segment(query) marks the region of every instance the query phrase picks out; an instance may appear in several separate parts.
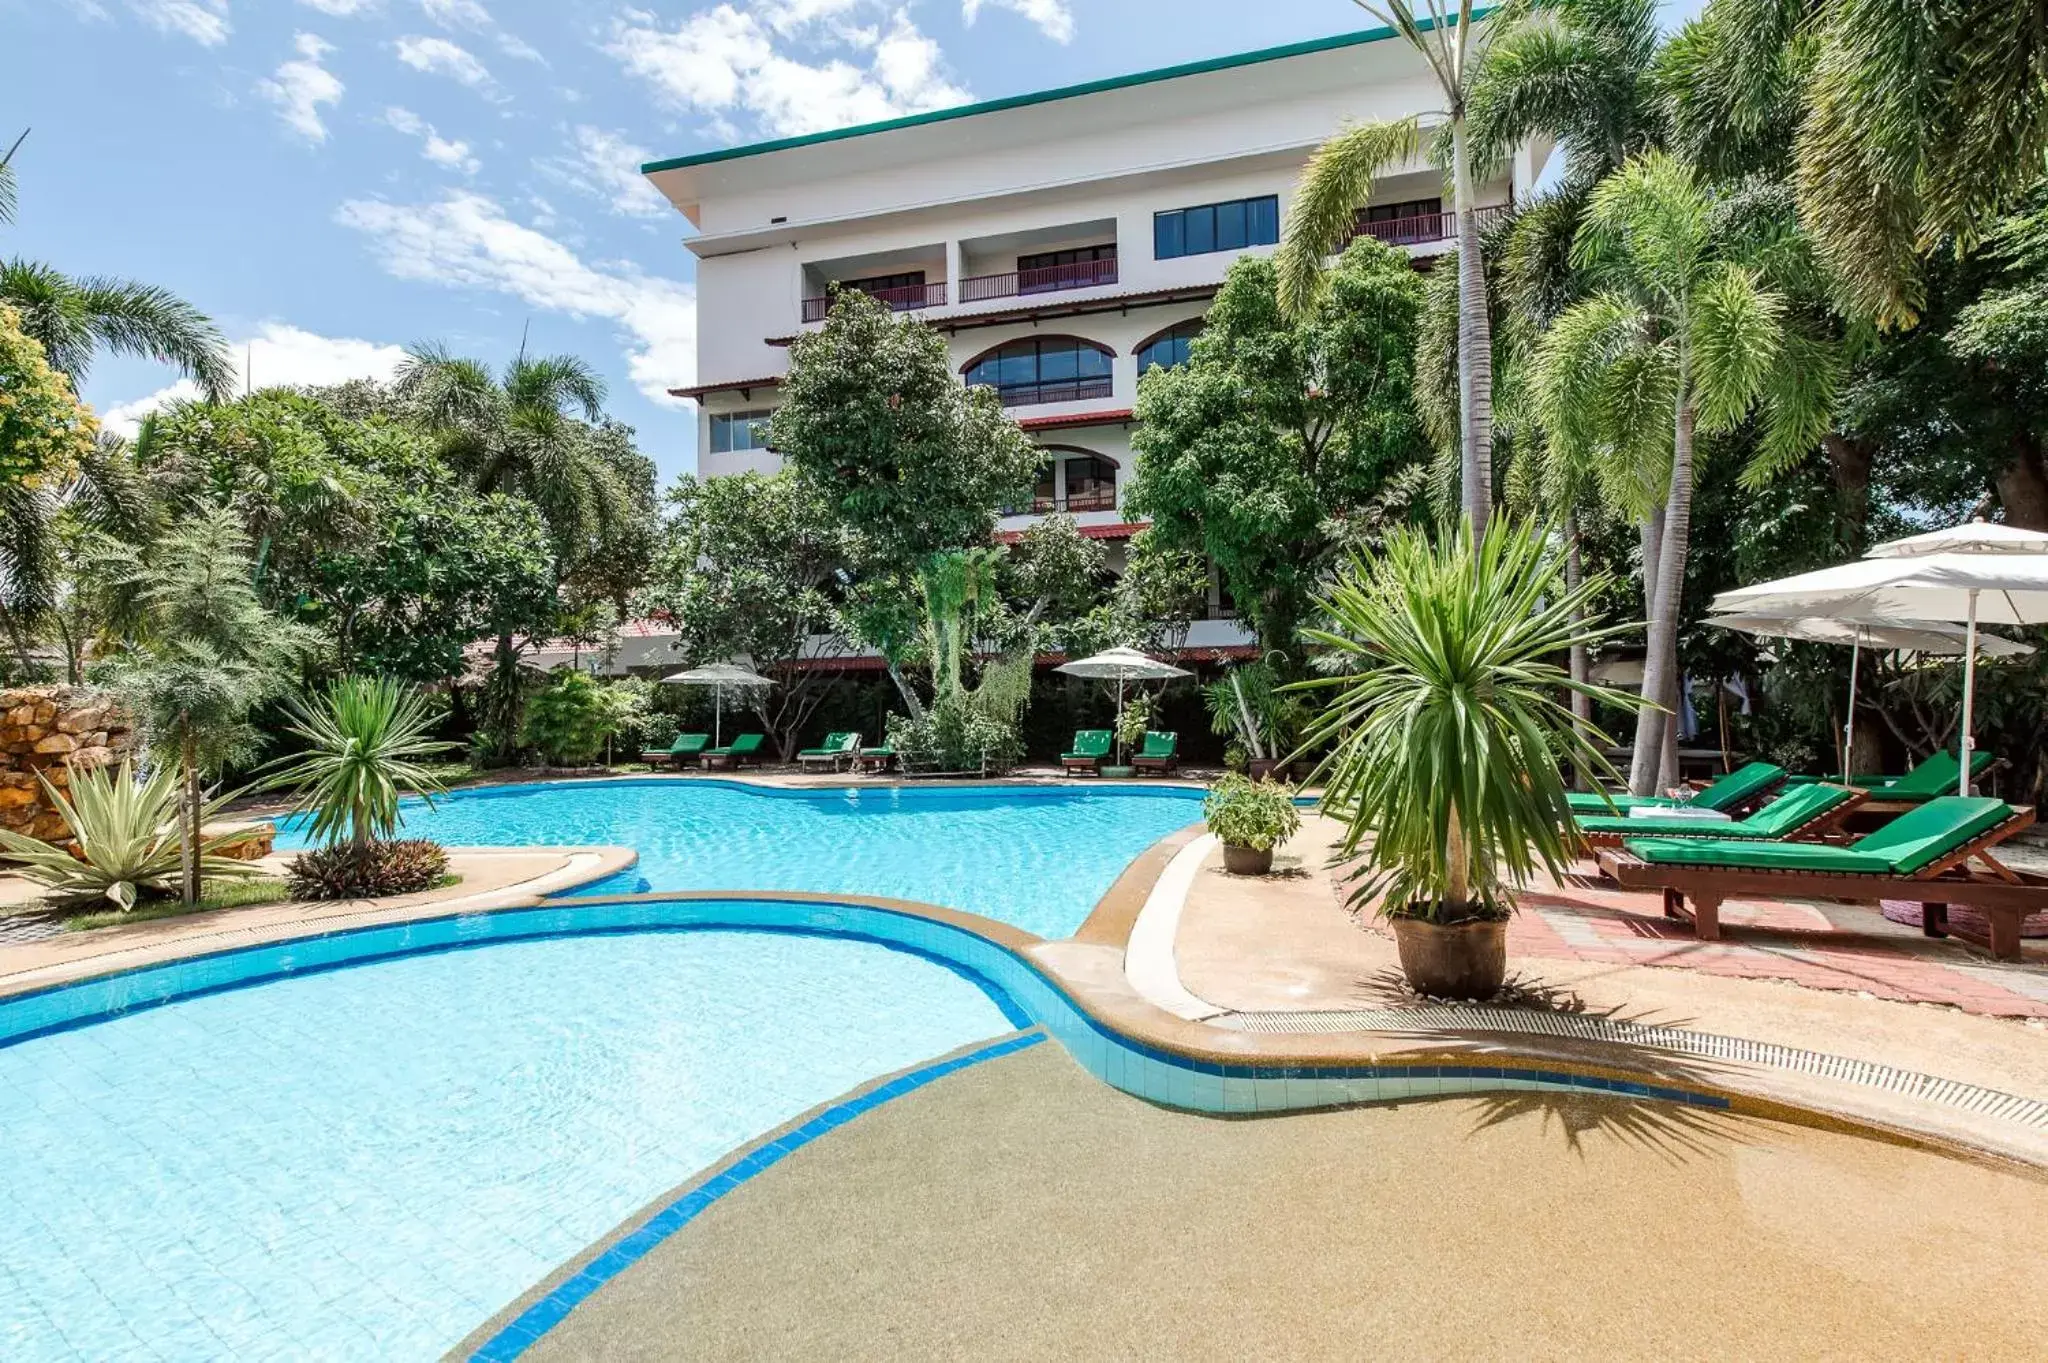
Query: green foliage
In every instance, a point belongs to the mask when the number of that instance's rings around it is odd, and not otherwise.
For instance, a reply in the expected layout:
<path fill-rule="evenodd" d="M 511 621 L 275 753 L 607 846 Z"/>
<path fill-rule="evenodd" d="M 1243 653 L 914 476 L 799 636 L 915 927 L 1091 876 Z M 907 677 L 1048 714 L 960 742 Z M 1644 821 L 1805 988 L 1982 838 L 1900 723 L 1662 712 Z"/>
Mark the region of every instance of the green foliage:
<path fill-rule="evenodd" d="M 86 911 L 66 918 L 63 925 L 67 932 L 80 932 L 194 913 L 278 903 L 290 899 L 289 886 L 283 878 L 255 874 L 248 878 L 212 882 L 204 886 L 199 900 L 190 906 L 168 899 L 141 901 L 136 908 L 128 910 Z"/>
<path fill-rule="evenodd" d="M 1559 764 L 1610 774 L 1599 734 L 1576 720 L 1560 699 L 1572 690 L 1623 707 L 1639 703 L 1631 696 L 1575 682 L 1555 661 L 1575 642 L 1595 642 L 1616 633 L 1578 623 L 1600 586 L 1593 581 L 1568 590 L 1544 526 L 1496 525 L 1476 550 L 1463 530 L 1434 544 L 1417 531 L 1394 534 L 1380 557 L 1346 566 L 1321 602 L 1330 625 L 1309 635 L 1331 651 L 1333 675 L 1297 685 L 1331 690 L 1332 701 L 1310 726 L 1303 746 L 1332 745 L 1315 774 L 1325 787 L 1320 807 L 1347 825 L 1341 855 L 1356 862 L 1352 903 L 1378 902 L 1382 912 L 1445 923 L 1506 917 L 1510 893 L 1541 867 L 1562 876 L 1573 857 L 1576 837 Z"/>
<path fill-rule="evenodd" d="M 439 886 L 449 874 L 446 850 L 430 840 L 414 839 L 366 843 L 341 842 L 297 854 L 286 876 L 293 899 L 322 900 L 373 898 L 418 893 Z"/>
<path fill-rule="evenodd" d="M 621 706 L 612 698 L 611 689 L 597 683 L 586 673 L 564 668 L 530 698 L 526 711 L 525 742 L 540 752 L 545 760 L 554 765 L 579 766 L 591 764 L 602 753 L 606 739 L 619 732 L 624 717 Z"/>
<path fill-rule="evenodd" d="M 0 863 L 11 863 L 27 878 L 43 887 L 48 898 L 60 904 L 82 905 L 106 901 L 125 913 L 146 895 L 175 893 L 182 865 L 178 821 L 179 773 L 175 765 L 160 766 L 147 781 L 135 781 L 130 764 L 124 761 L 116 772 L 104 768 L 73 772 L 63 790 L 39 775 L 46 801 L 62 816 L 77 852 L 0 829 Z M 255 865 L 215 854 L 234 839 L 232 834 L 204 840 L 198 868 L 202 878 L 230 879 L 257 875 Z M 201 824 L 225 802 L 213 801 L 200 809 Z"/>
<path fill-rule="evenodd" d="M 1125 748 L 1135 747 L 1141 743 L 1152 719 L 1153 701 L 1147 693 L 1139 692 L 1126 697 L 1123 709 L 1116 719 L 1114 734 L 1118 744 Z"/>
<path fill-rule="evenodd" d="M 1214 733 L 1234 738 L 1251 758 L 1278 759 L 1287 749 L 1306 718 L 1306 709 L 1299 697 L 1283 689 L 1281 676 L 1270 660 L 1262 660 L 1231 667 L 1223 676 L 1202 689 Z"/>
<path fill-rule="evenodd" d="M 67 374 L 75 386 L 84 383 L 100 350 L 166 363 L 194 380 L 213 400 L 226 401 L 237 381 L 230 351 L 217 327 L 193 306 L 163 288 L 102 276 L 70 278 L 47 264 L 16 258 L 0 263 L 0 300 L 18 314 L 22 330 L 38 341 L 51 365 Z"/>
<path fill-rule="evenodd" d="M 996 712 L 995 697 L 983 698 L 976 693 L 962 691 L 937 696 L 920 719 L 893 713 L 887 719 L 887 743 L 897 750 L 907 769 L 951 773 L 974 772 L 999 773 L 1008 769 L 1022 757 L 1022 744 L 1015 713 L 1007 718 Z M 1025 696 L 1028 692 L 1028 670 L 1025 674 Z"/>
<path fill-rule="evenodd" d="M 419 792 L 429 798 L 443 788 L 420 761 L 457 745 L 428 738 L 435 719 L 420 697 L 389 678 L 344 677 L 331 682 L 312 704 L 293 700 L 291 734 L 304 744 L 303 750 L 279 760 L 265 786 L 295 790 L 299 796 L 293 812 L 313 811 L 309 834 L 325 844 L 348 840 L 360 845 L 393 836 L 403 822 L 399 804 L 403 792 Z"/>
<path fill-rule="evenodd" d="M 1300 822 L 1291 787 L 1270 778 L 1255 782 L 1232 771 L 1211 786 L 1202 806 L 1208 830 L 1227 845 L 1268 852 L 1298 832 Z"/>
<path fill-rule="evenodd" d="M 1413 398 L 1415 342 L 1423 289 L 1404 256 L 1368 238 L 1346 249 L 1312 312 L 1293 321 L 1281 309 L 1272 262 L 1251 256 L 1235 263 L 1184 368 L 1148 374 L 1139 386 L 1136 473 L 1125 499 L 1128 513 L 1153 519 L 1149 539 L 1157 549 L 1211 558 L 1264 648 L 1289 650 L 1312 592 L 1330 563 L 1338 519 L 1368 504 L 1396 474 L 1427 457 Z"/>
<path fill-rule="evenodd" d="M 62 485 L 90 450 L 97 424 L 91 412 L 78 401 L 66 376 L 49 364 L 41 345 L 23 331 L 16 313 L 0 301 L 0 489 L 39 489 Z"/>

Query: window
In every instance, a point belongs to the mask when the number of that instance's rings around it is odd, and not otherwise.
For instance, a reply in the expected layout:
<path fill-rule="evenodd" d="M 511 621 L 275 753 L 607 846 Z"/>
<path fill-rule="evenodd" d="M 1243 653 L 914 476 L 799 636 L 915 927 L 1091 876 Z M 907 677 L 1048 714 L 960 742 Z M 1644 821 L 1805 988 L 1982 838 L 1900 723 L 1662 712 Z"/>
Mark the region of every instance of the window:
<path fill-rule="evenodd" d="M 721 453 L 768 449 L 771 410 L 762 410 L 715 414 L 711 416 L 711 453 Z"/>
<path fill-rule="evenodd" d="M 1155 213 L 1155 258 L 1165 259 L 1275 244 L 1279 238 L 1278 196 L 1267 196 Z"/>
<path fill-rule="evenodd" d="M 840 287 L 875 295 L 901 290 L 920 289 L 925 285 L 925 271 L 919 270 L 840 281 Z"/>
<path fill-rule="evenodd" d="M 1438 197 L 1370 206 L 1357 212 L 1355 235 L 1369 235 L 1389 244 L 1405 244 L 1437 240 L 1449 235 L 1453 229 L 1443 216 L 1442 199 Z"/>
<path fill-rule="evenodd" d="M 1136 353 L 1138 372 L 1141 376 L 1154 366 L 1170 370 L 1188 363 L 1191 343 L 1202 331 L 1204 324 L 1201 319 L 1191 319 L 1156 335 L 1140 347 Z"/>
<path fill-rule="evenodd" d="M 1098 456 L 1086 455 L 1068 458 L 1065 462 L 1065 510 L 1072 512 L 1115 509 L 1116 465 Z"/>
<path fill-rule="evenodd" d="M 1111 373 L 1112 351 L 1091 342 L 1067 336 L 1016 340 L 984 355 L 965 370 L 966 385 L 995 387 L 1004 406 L 1084 400 L 1109 396 L 1112 390 Z"/>

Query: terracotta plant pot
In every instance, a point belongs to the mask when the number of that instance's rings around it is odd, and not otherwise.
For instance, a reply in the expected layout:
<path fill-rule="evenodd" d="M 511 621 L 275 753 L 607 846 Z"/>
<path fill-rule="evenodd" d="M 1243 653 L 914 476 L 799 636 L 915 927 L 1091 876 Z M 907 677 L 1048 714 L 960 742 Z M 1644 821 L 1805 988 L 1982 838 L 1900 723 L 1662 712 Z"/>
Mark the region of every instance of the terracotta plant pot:
<path fill-rule="evenodd" d="M 1505 922 L 1475 921 L 1446 926 L 1408 917 L 1395 917 L 1391 920 L 1404 976 L 1413 990 L 1433 997 L 1480 1000 L 1490 998 L 1500 991 L 1506 974 Z"/>
<path fill-rule="evenodd" d="M 1286 780 L 1287 766 L 1283 761 L 1276 759 L 1251 759 L 1248 764 L 1248 774 L 1251 780 L 1257 781 L 1270 778 L 1282 780 Z"/>
<path fill-rule="evenodd" d="M 1274 850 L 1270 848 L 1261 850 L 1226 843 L 1223 847 L 1225 868 L 1229 873 L 1237 875 L 1265 875 L 1271 871 Z"/>

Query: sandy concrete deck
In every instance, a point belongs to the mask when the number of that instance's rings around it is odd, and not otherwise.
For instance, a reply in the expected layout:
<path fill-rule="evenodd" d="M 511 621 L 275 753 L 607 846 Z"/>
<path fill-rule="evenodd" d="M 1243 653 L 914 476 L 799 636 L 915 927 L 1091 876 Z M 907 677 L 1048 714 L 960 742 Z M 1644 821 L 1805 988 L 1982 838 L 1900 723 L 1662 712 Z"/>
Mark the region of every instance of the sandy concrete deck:
<path fill-rule="evenodd" d="M 2039 1358 L 2048 1305 L 2038 1290 L 2038 1229 L 2048 1222 L 2048 1184 L 2028 1175 L 1835 1133 L 1602 1099 L 1511 1094 L 1245 1120 L 1193 1116 L 1159 1109 L 1098 1084 L 1050 1044 L 955 1073 L 868 1113 L 741 1185 L 577 1308 L 525 1356 L 535 1360 L 739 1358 L 1660 1358 L 1841 1356 Z"/>

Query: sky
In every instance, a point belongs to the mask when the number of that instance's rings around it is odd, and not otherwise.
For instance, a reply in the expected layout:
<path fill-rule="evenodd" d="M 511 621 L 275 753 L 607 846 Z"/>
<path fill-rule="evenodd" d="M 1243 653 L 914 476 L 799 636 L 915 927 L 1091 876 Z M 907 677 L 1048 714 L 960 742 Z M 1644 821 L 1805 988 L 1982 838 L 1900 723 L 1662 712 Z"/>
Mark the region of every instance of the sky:
<path fill-rule="evenodd" d="M 0 254 L 42 260 L 70 274 L 124 276 L 171 289 L 216 319 L 255 386 L 388 376 L 408 345 L 433 341 L 500 366 L 519 351 L 577 353 L 606 377 L 611 414 L 632 425 L 666 480 L 695 466 L 692 410 L 664 390 L 693 381 L 696 320 L 688 225 L 637 172 L 644 161 L 906 114 L 1372 26 L 1363 10 L 1332 0 L 860 0 L 731 0 L 727 3 L 607 3 L 602 0 L 0 0 L 0 44 L 9 78 L 0 92 L 0 149 L 30 129 L 14 161 L 21 202 L 16 223 L 0 229 Z M 102 356 L 83 384 L 83 395 L 117 431 L 180 391 L 175 373 L 147 361 Z M 1668 0 L 1666 18 L 1699 2 Z"/>

